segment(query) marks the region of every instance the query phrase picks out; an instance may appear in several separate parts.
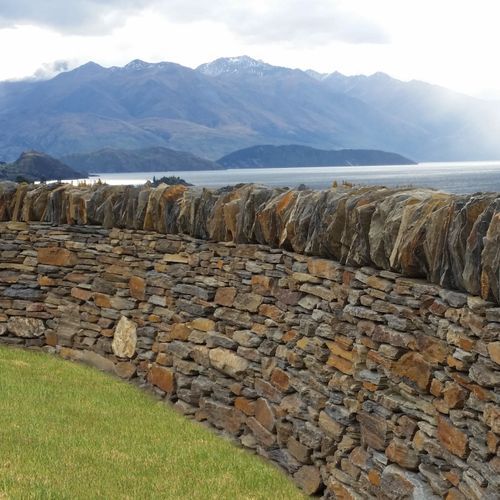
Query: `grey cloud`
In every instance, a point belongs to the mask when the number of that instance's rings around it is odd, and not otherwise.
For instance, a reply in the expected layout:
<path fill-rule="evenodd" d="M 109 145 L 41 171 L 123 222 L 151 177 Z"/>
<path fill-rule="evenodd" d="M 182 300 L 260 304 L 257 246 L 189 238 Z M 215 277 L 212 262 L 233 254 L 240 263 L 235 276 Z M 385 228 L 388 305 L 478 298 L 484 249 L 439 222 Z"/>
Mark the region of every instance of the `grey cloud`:
<path fill-rule="evenodd" d="M 269 0 L 262 5 L 251 1 L 217 0 L 206 1 L 194 0 L 47 0 L 43 3 L 39 0 L 0 0 L 0 27 L 25 23 L 48 26 L 59 31 L 93 35 L 106 33 L 124 23 L 128 16 L 148 8 L 157 12 L 174 22 L 189 23 L 206 20 L 223 24 L 232 32 L 251 43 L 281 42 L 299 46 L 305 46 L 331 40 L 339 40 L 351 43 L 387 43 L 388 37 L 378 25 L 358 14 L 342 8 L 333 0 Z"/>
<path fill-rule="evenodd" d="M 37 0 L 0 0 L 0 27 L 8 27 L 18 24 L 30 24 L 48 27 L 64 33 L 71 33 L 88 35 L 103 34 L 122 24 L 131 13 L 139 12 L 151 4 L 151 0 L 47 0 L 43 1 Z"/>

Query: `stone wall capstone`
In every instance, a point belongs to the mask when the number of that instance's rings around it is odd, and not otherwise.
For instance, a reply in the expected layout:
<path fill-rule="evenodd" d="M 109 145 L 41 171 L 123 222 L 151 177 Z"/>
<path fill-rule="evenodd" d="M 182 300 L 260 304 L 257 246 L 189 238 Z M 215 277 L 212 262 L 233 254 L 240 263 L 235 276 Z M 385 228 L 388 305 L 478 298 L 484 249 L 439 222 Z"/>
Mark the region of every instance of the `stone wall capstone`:
<path fill-rule="evenodd" d="M 500 306 L 486 298 L 451 290 L 429 282 L 362 265 L 355 266 L 259 244 L 207 241 L 184 235 L 133 229 L 107 229 L 100 226 L 53 225 L 69 218 L 72 223 L 95 222 L 97 212 L 117 223 L 121 213 L 111 201 L 106 210 L 96 204 L 97 190 L 88 198 L 85 212 L 78 196 L 69 202 L 70 188 L 54 188 L 46 204 L 25 201 L 8 205 L 3 191 L 3 213 L 12 218 L 21 209 L 32 218 L 51 219 L 51 223 L 0 222 L 0 343 L 44 349 L 149 386 L 186 415 L 214 426 L 285 469 L 306 493 L 341 499 L 484 499 L 497 499 L 500 486 Z M 161 211 L 145 216 L 154 209 L 139 196 L 135 211 L 147 221 L 163 220 L 162 230 L 171 231 L 174 209 L 179 221 L 188 220 L 181 207 L 191 206 L 192 227 L 196 229 L 204 195 L 188 191 L 172 202 L 170 189 L 150 191 L 164 200 Z M 300 202 L 294 205 L 279 196 L 255 217 L 272 221 L 266 240 L 276 236 L 275 245 L 285 245 L 302 237 L 286 210 L 299 210 Z M 344 253 L 364 246 L 351 234 L 348 223 L 339 242 L 332 233 L 329 247 Z M 369 192 L 356 197 L 358 208 L 345 212 L 362 221 L 368 212 L 381 213 L 380 205 L 368 202 Z M 243 215 L 237 224 L 228 215 L 226 228 L 240 242 L 251 224 Z M 431 199 L 451 216 L 446 196 L 432 193 Z M 224 239 L 217 217 L 213 217 L 208 235 Z M 268 197 L 268 192 L 251 189 L 245 207 L 253 196 Z M 240 197 L 226 210 L 233 214 L 243 206 Z M 425 245 L 431 242 L 429 225 L 420 236 Z M 386 194 L 386 203 L 392 207 L 396 194 Z M 336 226 L 329 214 L 324 221 L 325 227 Z M 428 206 L 415 200 L 411 210 Z M 186 196 L 199 201 L 183 205 Z M 350 263 L 358 262 L 353 256 L 343 258 Z M 400 193 L 402 201 L 414 193 Z M 403 209 L 401 225 L 409 216 Z M 320 246 L 320 238 L 307 240 Z M 424 253 L 414 257 L 424 263 Z M 458 237 L 457 248 L 465 241 Z"/>

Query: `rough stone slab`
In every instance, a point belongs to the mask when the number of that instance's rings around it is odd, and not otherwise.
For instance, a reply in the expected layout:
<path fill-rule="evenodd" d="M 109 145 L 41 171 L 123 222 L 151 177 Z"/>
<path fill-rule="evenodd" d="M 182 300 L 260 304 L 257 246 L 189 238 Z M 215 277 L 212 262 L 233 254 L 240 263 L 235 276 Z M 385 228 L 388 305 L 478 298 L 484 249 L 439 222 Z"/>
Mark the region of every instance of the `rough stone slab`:
<path fill-rule="evenodd" d="M 116 326 L 112 344 L 112 348 L 115 355 L 122 358 L 131 358 L 135 355 L 137 342 L 137 325 L 135 323 L 124 316 L 122 316 Z"/>
<path fill-rule="evenodd" d="M 39 319 L 32 318 L 16 317 L 10 317 L 7 323 L 6 330 L 17 337 L 26 338 L 39 337 L 43 335 L 45 331 L 45 326 L 43 321 Z"/>

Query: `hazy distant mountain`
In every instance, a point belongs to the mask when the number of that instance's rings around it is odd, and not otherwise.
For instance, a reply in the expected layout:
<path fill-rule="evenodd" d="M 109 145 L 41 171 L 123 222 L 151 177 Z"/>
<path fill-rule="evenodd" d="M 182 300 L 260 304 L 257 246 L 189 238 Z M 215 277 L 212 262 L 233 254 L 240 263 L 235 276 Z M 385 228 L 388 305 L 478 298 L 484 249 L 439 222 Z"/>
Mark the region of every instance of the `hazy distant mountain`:
<path fill-rule="evenodd" d="M 329 76 L 329 74 L 321 73 L 318 72 L 313 70 L 306 70 L 305 73 L 311 77 L 317 80 L 322 80 Z"/>
<path fill-rule="evenodd" d="M 22 153 L 18 159 L 14 163 L 0 165 L 0 180 L 24 180 L 28 181 L 63 180 L 76 179 L 86 177 L 87 173 L 82 173 L 75 170 L 58 160 L 46 154 L 35 151 L 28 151 Z"/>
<path fill-rule="evenodd" d="M 214 170 L 223 168 L 216 163 L 185 152 L 159 147 L 152 147 L 135 150 L 113 149 L 103 149 L 90 153 L 81 153 L 64 156 L 60 159 L 74 168 L 93 173 L 118 172 L 154 172 L 165 171 Z"/>
<path fill-rule="evenodd" d="M 418 128 L 421 146 L 416 145 L 412 146 L 413 154 L 422 159 L 451 160 L 496 159 L 500 158 L 499 136 L 500 132 L 500 103 L 482 100 L 454 92 L 442 87 L 419 81 L 402 82 L 384 73 L 376 73 L 370 76 L 361 76 L 348 77 L 336 72 L 323 79 L 323 83 L 335 91 L 359 99 L 382 112 L 396 115 L 402 120 Z M 397 150 L 407 153 L 407 148 Z"/>
<path fill-rule="evenodd" d="M 235 150 L 259 144 L 300 144 L 323 149 L 373 149 L 394 151 L 418 160 L 448 159 L 455 160 L 500 158 L 500 104 L 472 98 L 421 82 L 402 82 L 382 74 L 348 77 L 335 72 L 329 75 L 274 66 L 245 56 L 221 59 L 202 65 L 195 70 L 167 62 L 154 64 L 136 60 L 123 67 L 104 68 L 92 62 L 44 81 L 0 82 L 0 159 L 12 160 L 29 147 L 59 156 L 103 149 L 140 149 L 158 146 L 186 151 L 212 160 Z"/>
<path fill-rule="evenodd" d="M 260 145 L 236 151 L 218 160 L 219 164 L 227 168 L 293 167 L 334 166 L 361 165 L 400 165 L 415 164 L 415 162 L 398 154 L 375 150 L 323 150 L 297 145 L 276 146 L 270 145 Z"/>

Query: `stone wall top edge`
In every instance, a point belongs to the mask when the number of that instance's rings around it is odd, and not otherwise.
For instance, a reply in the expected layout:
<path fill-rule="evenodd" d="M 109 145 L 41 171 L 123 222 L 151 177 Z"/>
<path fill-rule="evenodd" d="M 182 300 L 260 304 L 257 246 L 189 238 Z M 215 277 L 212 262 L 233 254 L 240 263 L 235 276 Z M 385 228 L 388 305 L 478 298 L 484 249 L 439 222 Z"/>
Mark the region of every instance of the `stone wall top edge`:
<path fill-rule="evenodd" d="M 322 191 L 273 188 L 257 185 L 242 185 L 215 190 L 162 185 L 158 187 L 45 185 L 32 186 L 12 183 L 0 183 L 0 221 L 46 223 L 58 226 L 66 225 L 109 229 L 118 227 L 138 232 L 168 234 L 171 239 L 180 234 L 201 240 L 240 245 L 249 244 L 266 245 L 271 251 L 287 251 L 299 255 L 328 258 L 355 269 L 367 266 L 438 284 L 444 288 L 462 291 L 497 303 L 500 299 L 500 201 L 498 193 L 478 193 L 471 195 L 452 195 L 428 189 L 391 189 L 378 186 L 366 187 L 338 188 Z"/>

